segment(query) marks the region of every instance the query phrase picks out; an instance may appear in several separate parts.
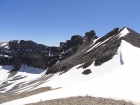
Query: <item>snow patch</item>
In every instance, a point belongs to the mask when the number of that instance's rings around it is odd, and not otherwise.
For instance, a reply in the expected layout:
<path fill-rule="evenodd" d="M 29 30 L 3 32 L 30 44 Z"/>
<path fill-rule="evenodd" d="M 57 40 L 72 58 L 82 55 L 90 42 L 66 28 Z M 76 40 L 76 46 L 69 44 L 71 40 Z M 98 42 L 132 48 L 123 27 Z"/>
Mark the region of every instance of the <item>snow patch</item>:
<path fill-rule="evenodd" d="M 0 85 L 5 81 L 7 80 L 11 70 L 13 69 L 13 66 L 0 66 L 0 76 L 1 74 L 0 79 Z"/>
<path fill-rule="evenodd" d="M 126 27 L 119 33 L 120 37 L 123 37 L 129 33 L 128 29 Z"/>
<path fill-rule="evenodd" d="M 110 37 L 105 40 L 101 42 L 99 42 L 95 44 L 95 43 L 97 40 L 93 43 L 96 45 L 94 45 L 87 51 L 85 52 L 87 53 L 93 49 L 94 48 L 96 48 L 110 39 L 112 37 Z"/>
<path fill-rule="evenodd" d="M 8 82 L 6 83 L 12 83 L 12 85 L 6 87 L 6 90 L 0 92 L 6 93 L 5 92 L 11 89 L 16 85 L 20 83 L 25 82 L 25 83 L 30 81 L 33 80 L 34 80 L 43 76 L 44 74 L 45 76 L 45 74 L 47 70 L 46 70 L 39 68 L 29 67 L 26 65 L 21 65 L 21 67 L 18 72 L 18 73 L 13 76 L 9 78 L 8 77 L 10 73 L 6 71 L 3 72 L 3 70 L 1 71 L 0 69 L 0 74 L 5 76 L 1 76 L 1 78 L 0 79 L 4 81 L 0 82 L 2 83 L 6 81 Z M 18 77 L 23 79 L 14 79 Z M 11 70 L 14 68 L 9 69 Z M 24 88 L 23 90 L 25 90 Z"/>
<path fill-rule="evenodd" d="M 0 46 L 6 46 L 7 44 L 7 42 L 3 42 L 5 43 L 0 44 Z"/>

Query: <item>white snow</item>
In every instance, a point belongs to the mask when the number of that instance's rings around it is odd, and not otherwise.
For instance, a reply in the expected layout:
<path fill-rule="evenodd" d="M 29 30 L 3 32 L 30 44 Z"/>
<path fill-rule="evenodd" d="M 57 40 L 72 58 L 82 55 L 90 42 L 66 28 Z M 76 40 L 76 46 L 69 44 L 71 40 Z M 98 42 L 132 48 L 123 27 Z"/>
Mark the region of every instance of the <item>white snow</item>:
<path fill-rule="evenodd" d="M 13 66 L 0 66 L 0 85 L 5 81 L 6 81 L 10 73 L 9 73 L 13 68 Z"/>
<path fill-rule="evenodd" d="M 8 43 L 6 42 L 1 42 L 0 45 L 1 48 L 9 49 Z"/>
<path fill-rule="evenodd" d="M 76 66 L 72 68 L 67 72 L 61 75 L 60 76 L 58 72 L 55 76 L 49 79 L 49 81 L 36 88 L 38 88 L 46 86 L 50 86 L 53 88 L 57 88 L 62 87 L 62 88 L 47 92 L 42 93 L 24 98 L 1 104 L 2 105 L 9 105 L 11 104 L 16 105 L 20 105 L 29 103 L 36 102 L 53 99 L 62 98 L 73 96 L 77 96 L 81 95 L 84 96 L 88 94 L 89 95 L 95 97 L 111 98 L 113 99 L 120 100 L 122 99 L 126 101 L 130 101 L 137 105 L 140 105 L 140 63 L 139 65 L 140 59 L 140 49 L 136 47 L 135 47 L 128 43 L 124 41 L 122 41 L 121 45 L 118 50 L 118 54 L 114 55 L 114 57 L 110 60 L 100 66 L 94 66 L 94 63 L 87 68 L 92 69 L 92 73 L 88 75 L 82 75 L 82 73 L 85 69 L 80 68 L 76 69 L 79 65 Z"/>
<path fill-rule="evenodd" d="M 59 63 L 60 61 L 59 59 L 55 64 Z"/>
<path fill-rule="evenodd" d="M 9 46 L 5 46 L 4 48 L 9 49 Z"/>
<path fill-rule="evenodd" d="M 94 38 L 93 42 L 89 47 L 93 46 L 95 43 L 99 38 L 95 39 Z"/>
<path fill-rule="evenodd" d="M 17 84 L 24 82 L 26 82 L 26 83 L 30 81 L 38 78 L 43 76 L 45 74 L 46 70 L 38 68 L 30 67 L 29 67 L 26 65 L 21 65 L 21 67 L 18 72 L 18 73 L 13 76 L 9 78 L 8 79 L 9 73 L 6 72 L 0 72 L 0 75 L 2 73 L 3 76 L 4 74 L 4 78 L 2 79 L 6 79 L 4 80 L 8 82 L 6 83 L 14 83 L 11 85 L 6 87 L 6 90 L 0 92 L 2 92 L 3 93 L 11 89 Z M 17 79 L 16 81 L 9 81 L 16 77 L 19 77 L 17 76 L 22 77 L 26 77 L 22 79 L 18 79 L 20 80 Z M 25 90 L 24 88 L 22 91 Z"/>
<path fill-rule="evenodd" d="M 85 52 L 87 53 L 93 49 L 94 48 L 96 48 L 110 39 L 112 37 L 110 37 L 105 40 L 101 42 L 99 42 L 94 45 L 88 50 Z M 96 39 L 95 42 L 97 41 Z"/>
<path fill-rule="evenodd" d="M 0 46 L 6 46 L 7 44 L 7 42 L 3 42 L 5 43 L 0 44 Z"/>
<path fill-rule="evenodd" d="M 17 42 L 20 43 L 20 40 Z"/>
<path fill-rule="evenodd" d="M 123 37 L 129 33 L 129 30 L 128 32 L 127 27 L 126 27 L 119 33 L 121 38 L 122 37 Z"/>
<path fill-rule="evenodd" d="M 21 75 L 28 76 L 33 74 L 40 75 L 40 73 L 41 73 L 45 70 L 43 69 L 33 67 L 29 67 L 26 65 L 21 65 L 21 67 L 18 73 L 17 74 L 17 75 Z"/>

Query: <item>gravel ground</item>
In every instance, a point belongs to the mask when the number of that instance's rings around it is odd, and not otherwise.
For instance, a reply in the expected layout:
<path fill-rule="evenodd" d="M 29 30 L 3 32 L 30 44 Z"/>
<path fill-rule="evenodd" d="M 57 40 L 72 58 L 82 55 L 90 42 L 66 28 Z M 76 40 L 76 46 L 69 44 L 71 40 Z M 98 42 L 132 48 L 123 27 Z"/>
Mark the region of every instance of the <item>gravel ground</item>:
<path fill-rule="evenodd" d="M 60 99 L 49 100 L 45 101 L 41 101 L 37 103 L 25 104 L 28 105 L 134 105 L 130 102 L 126 102 L 123 100 L 116 100 L 105 98 L 97 98 L 89 96 L 81 97 L 83 96 L 79 96 L 77 97 L 72 97 Z"/>
<path fill-rule="evenodd" d="M 6 96 L 1 98 L 0 96 L 0 104 L 6 102 L 18 99 L 27 97 L 33 95 L 44 92 L 52 90 L 51 87 L 44 87 L 30 91 L 17 94 L 12 95 L 14 94 Z"/>

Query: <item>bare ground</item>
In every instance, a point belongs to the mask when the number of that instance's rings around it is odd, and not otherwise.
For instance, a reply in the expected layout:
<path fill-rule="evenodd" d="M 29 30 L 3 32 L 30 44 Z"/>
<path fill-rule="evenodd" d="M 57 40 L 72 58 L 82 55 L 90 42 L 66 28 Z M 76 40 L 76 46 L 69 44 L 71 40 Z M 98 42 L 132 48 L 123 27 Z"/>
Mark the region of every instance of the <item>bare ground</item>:
<path fill-rule="evenodd" d="M 0 103 L 2 103 L 14 100 L 27 97 L 33 95 L 37 94 L 48 91 L 52 90 L 51 87 L 43 87 L 38 89 L 37 89 L 26 92 L 21 93 L 13 95 L 9 95 L 5 97 L 0 98 Z"/>
<path fill-rule="evenodd" d="M 41 101 L 37 103 L 25 104 L 28 105 L 134 105 L 130 102 L 126 102 L 123 100 L 116 100 L 105 98 L 97 98 L 89 96 L 82 97 L 84 96 L 79 96 L 77 97 L 73 97 L 58 99 L 43 101 Z"/>
<path fill-rule="evenodd" d="M 134 105 L 130 102 L 126 102 L 123 100 L 116 100 L 105 98 L 97 98 L 89 96 L 84 96 L 86 97 L 80 96 L 76 96 L 78 97 L 72 97 L 57 99 L 42 101 L 40 99 L 40 102 L 28 104 L 25 105 Z M 0 103 L 3 103 L 14 100 L 27 97 L 33 95 L 44 92 L 54 90 L 50 88 L 52 87 L 43 87 L 38 89 L 37 89 L 26 92 L 21 93 L 19 94 L 11 95 L 4 97 L 0 99 Z"/>

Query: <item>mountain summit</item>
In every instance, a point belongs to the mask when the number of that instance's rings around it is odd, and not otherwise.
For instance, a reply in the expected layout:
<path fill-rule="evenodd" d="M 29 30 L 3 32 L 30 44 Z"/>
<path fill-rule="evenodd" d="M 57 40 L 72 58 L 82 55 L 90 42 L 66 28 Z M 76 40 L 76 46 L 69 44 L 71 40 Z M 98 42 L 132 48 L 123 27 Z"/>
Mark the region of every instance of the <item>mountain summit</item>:
<path fill-rule="evenodd" d="M 11 41 L 7 43 L 0 43 L 0 54 L 1 52 L 0 61 L 0 76 L 0 90 L 1 94 L 0 99 L 1 97 L 3 105 L 15 104 L 13 105 L 25 104 L 48 100 L 78 96 L 87 96 L 107 98 L 111 99 L 120 100 L 124 100 L 131 103 L 125 103 L 127 104 L 133 104 L 140 105 L 140 75 L 140 64 L 139 66 L 140 58 L 140 34 L 127 27 L 122 28 L 115 28 L 102 37 L 98 38 L 94 30 L 85 33 L 85 36 L 75 35 L 65 42 L 60 42 L 60 47 L 52 47 L 38 44 L 32 41 Z M 41 89 L 47 88 L 48 86 L 51 91 L 45 92 Z M 32 92 L 37 90 L 45 93 L 36 94 Z M 24 93 L 28 93 L 29 97 L 24 96 Z M 18 96 L 22 96 L 21 99 L 16 100 Z M 15 95 L 16 98 L 11 98 L 9 97 Z M 8 96 L 9 100 L 5 101 Z M 123 105 L 122 103 L 118 105 Z"/>

